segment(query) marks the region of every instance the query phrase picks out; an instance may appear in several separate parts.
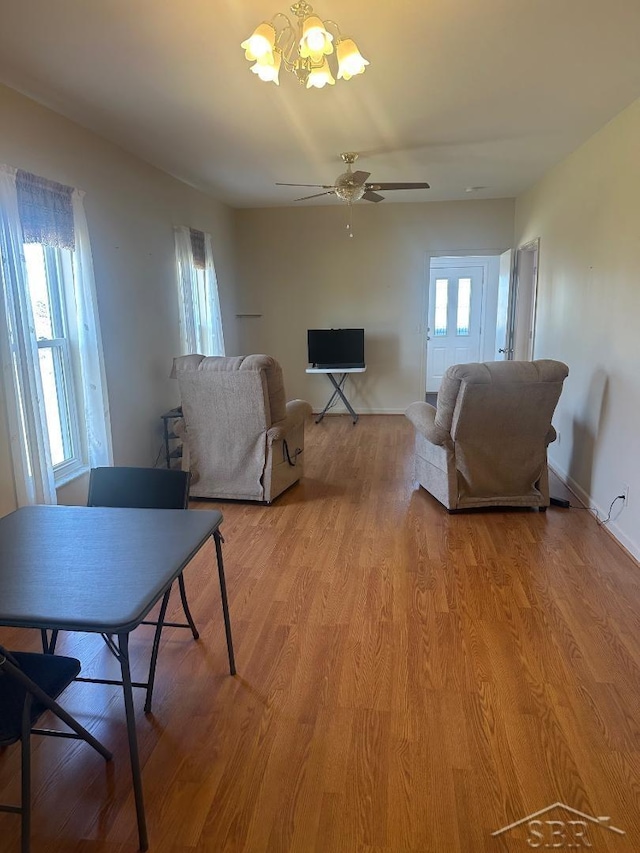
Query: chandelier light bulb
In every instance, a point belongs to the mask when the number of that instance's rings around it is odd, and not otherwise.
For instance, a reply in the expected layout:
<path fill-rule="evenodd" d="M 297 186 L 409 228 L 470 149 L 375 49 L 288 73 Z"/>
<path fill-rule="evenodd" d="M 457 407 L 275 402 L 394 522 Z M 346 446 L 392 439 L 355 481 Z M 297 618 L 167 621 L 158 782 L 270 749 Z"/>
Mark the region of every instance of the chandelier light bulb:
<path fill-rule="evenodd" d="M 318 68 L 312 68 L 306 83 L 306 88 L 323 88 L 326 84 L 335 85 L 335 80 L 332 74 L 326 58 L 325 58 L 322 65 Z"/>
<path fill-rule="evenodd" d="M 353 76 L 364 73 L 366 66 L 370 64 L 361 54 L 354 41 L 350 37 L 342 40 L 337 44 L 336 51 L 339 65 L 338 78 L 348 80 Z"/>
<path fill-rule="evenodd" d="M 279 73 L 281 62 L 281 55 L 278 50 L 271 57 L 271 61 L 257 60 L 255 64 L 251 67 L 251 71 L 257 74 L 260 79 L 266 82 L 273 82 L 279 86 Z"/>
<path fill-rule="evenodd" d="M 263 60 L 270 57 L 273 63 L 273 52 L 275 45 L 275 30 L 272 24 L 266 23 L 262 23 L 255 29 L 253 33 L 248 39 L 241 43 L 241 47 L 245 50 L 245 58 L 251 61 Z"/>
<path fill-rule="evenodd" d="M 333 37 L 326 29 L 321 19 L 316 16 L 308 16 L 303 23 L 303 33 L 300 43 L 300 48 L 299 53 L 302 58 L 309 58 L 314 62 L 319 62 L 323 55 L 330 55 L 333 51 Z"/>

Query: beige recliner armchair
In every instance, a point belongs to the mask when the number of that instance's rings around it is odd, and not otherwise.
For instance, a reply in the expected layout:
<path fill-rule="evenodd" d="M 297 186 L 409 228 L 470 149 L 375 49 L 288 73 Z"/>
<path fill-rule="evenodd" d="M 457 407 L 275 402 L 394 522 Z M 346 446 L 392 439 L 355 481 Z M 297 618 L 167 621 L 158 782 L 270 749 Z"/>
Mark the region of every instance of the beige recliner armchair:
<path fill-rule="evenodd" d="M 200 354 L 175 358 L 173 374 L 178 380 L 184 418 L 173 427 L 183 441 L 183 468 L 192 471 L 190 496 L 271 502 L 303 475 L 304 421 L 312 412 L 310 404 L 302 400 L 286 401 L 281 367 L 275 359 L 266 355 L 251 355 L 244 357 L 205 357 Z"/>
<path fill-rule="evenodd" d="M 450 510 L 476 507 L 507 506 L 547 507 L 549 503 L 547 447 L 557 436 L 551 420 L 569 369 L 564 363 L 550 359 L 530 362 L 508 361 L 454 365 L 446 371 L 438 394 L 437 408 L 423 402 L 412 403 L 404 413 L 416 428 L 415 453 L 415 476 L 420 484 Z"/>

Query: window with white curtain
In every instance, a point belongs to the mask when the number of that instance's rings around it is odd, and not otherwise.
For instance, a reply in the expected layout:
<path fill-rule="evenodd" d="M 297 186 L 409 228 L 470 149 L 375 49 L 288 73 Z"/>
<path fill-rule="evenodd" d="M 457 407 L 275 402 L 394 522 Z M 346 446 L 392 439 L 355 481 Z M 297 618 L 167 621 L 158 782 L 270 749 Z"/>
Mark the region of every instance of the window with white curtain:
<path fill-rule="evenodd" d="M 213 259 L 211 236 L 204 232 L 182 226 L 175 229 L 175 235 L 180 321 L 180 333 L 182 354 L 199 353 L 208 356 L 225 355 L 222 320 L 217 281 Z"/>
<path fill-rule="evenodd" d="M 56 502 L 56 487 L 92 466 L 112 464 L 109 414 L 91 255 L 81 191 L 22 171 L 0 166 L 0 241 L 2 298 L 0 302 L 0 359 L 2 363 L 16 489 L 19 505 Z"/>

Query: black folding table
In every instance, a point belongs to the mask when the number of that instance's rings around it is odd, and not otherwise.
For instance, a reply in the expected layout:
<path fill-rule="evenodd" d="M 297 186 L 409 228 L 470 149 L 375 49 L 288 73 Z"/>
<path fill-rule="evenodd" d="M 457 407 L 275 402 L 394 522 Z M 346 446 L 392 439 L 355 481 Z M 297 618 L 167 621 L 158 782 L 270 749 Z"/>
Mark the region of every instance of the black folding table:
<path fill-rule="evenodd" d="M 117 637 L 112 649 L 121 666 L 123 689 L 140 849 L 148 850 L 148 843 L 133 702 L 128 643 L 130 634 L 162 597 L 165 608 L 171 583 L 212 535 L 215 543 L 230 670 L 234 675 L 235 667 L 219 531 L 222 515 L 216 511 L 32 506 L 20 509 L 0 519 L 0 626 L 100 633 Z"/>

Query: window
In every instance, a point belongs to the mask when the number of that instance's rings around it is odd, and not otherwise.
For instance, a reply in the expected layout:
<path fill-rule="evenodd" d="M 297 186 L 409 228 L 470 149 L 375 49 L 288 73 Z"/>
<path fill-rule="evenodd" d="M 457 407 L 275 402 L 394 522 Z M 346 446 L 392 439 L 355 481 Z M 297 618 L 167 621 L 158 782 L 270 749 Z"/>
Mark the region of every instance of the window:
<path fill-rule="evenodd" d="M 448 307 L 448 279 L 444 278 L 436 278 L 435 299 L 435 309 L 434 336 L 446 336 L 448 329 L 447 319 Z"/>
<path fill-rule="evenodd" d="M 458 282 L 457 322 L 457 336 L 468 336 L 470 332 L 471 296 L 471 278 L 460 278 Z"/>
<path fill-rule="evenodd" d="M 73 275 L 70 251 L 31 242 L 24 245 L 24 251 L 29 295 L 33 316 L 50 451 L 55 479 L 61 479 L 82 465 L 84 455 L 78 425 L 78 415 L 71 349 L 74 337 L 71 330 L 75 327 L 74 317 L 67 312 L 67 301 L 73 290 L 70 280 Z"/>
<path fill-rule="evenodd" d="M 56 487 L 90 467 L 112 464 L 109 413 L 90 247 L 81 191 L 0 164 L 0 360 L 2 364 L 15 486 L 19 506 L 37 503 L 56 503 Z"/>
<path fill-rule="evenodd" d="M 180 226 L 175 231 L 179 302 L 180 302 L 180 322 L 181 344 L 183 354 L 200 353 L 208 356 L 225 354 L 221 314 L 217 281 L 213 260 L 211 237 L 204 232 Z"/>

